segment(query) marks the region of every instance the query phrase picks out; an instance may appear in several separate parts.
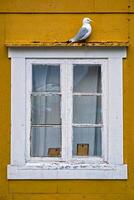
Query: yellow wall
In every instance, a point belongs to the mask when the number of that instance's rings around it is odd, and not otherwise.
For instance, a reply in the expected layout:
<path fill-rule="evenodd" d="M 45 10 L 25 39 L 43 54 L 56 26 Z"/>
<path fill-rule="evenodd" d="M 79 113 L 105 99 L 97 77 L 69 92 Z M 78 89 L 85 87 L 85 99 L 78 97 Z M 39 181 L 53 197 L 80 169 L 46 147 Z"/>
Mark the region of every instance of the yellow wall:
<path fill-rule="evenodd" d="M 86 200 L 134 200 L 134 0 L 51 0 L 0 0 L 0 200 L 22 200 L 26 199 L 33 200 Z M 128 165 L 128 180 L 117 181 L 103 180 L 45 180 L 41 181 L 35 180 L 34 181 L 28 180 L 13 180 L 7 181 L 7 175 L 6 168 L 10 158 L 10 76 L 10 60 L 8 59 L 7 48 L 5 45 L 6 41 L 11 42 L 31 42 L 35 41 L 54 42 L 64 42 L 76 32 L 81 24 L 82 17 L 89 17 L 94 20 L 92 21 L 93 31 L 90 41 L 95 42 L 129 42 L 128 53 L 127 59 L 124 62 L 124 160 Z"/>

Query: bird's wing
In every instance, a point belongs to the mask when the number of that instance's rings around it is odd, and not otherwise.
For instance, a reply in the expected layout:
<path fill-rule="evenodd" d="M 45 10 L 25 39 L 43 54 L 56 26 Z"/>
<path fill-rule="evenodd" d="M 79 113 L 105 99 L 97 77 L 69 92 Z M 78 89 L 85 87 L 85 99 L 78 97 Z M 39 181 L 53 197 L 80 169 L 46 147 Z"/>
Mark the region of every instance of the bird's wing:
<path fill-rule="evenodd" d="M 79 40 L 83 38 L 84 37 L 87 32 L 88 34 L 88 29 L 86 27 L 82 27 L 79 31 L 75 36 L 75 38 L 74 36 L 75 40 Z"/>

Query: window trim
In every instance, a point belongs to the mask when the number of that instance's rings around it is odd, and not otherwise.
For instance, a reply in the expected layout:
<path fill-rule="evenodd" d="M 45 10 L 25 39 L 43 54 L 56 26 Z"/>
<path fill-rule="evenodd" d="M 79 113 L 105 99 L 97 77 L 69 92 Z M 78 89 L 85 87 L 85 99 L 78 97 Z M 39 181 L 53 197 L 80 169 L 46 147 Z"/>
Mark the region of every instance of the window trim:
<path fill-rule="evenodd" d="M 97 64 L 101 65 L 102 75 L 103 79 L 102 80 L 105 91 L 104 89 L 105 94 L 106 92 L 106 86 L 107 86 L 106 82 L 107 76 L 106 78 L 107 60 L 105 59 L 70 59 L 72 60 L 64 59 L 27 59 L 26 62 L 26 123 L 26 139 L 27 144 L 26 147 L 26 161 L 29 162 L 40 162 L 44 161 L 48 162 L 53 161 L 68 161 L 72 162 L 77 161 L 77 163 L 81 163 L 83 161 L 90 163 L 91 162 L 96 162 L 94 163 L 107 161 L 107 146 L 106 121 L 107 119 L 106 112 L 102 113 L 106 115 L 104 115 L 104 126 L 103 128 L 104 130 L 102 134 L 102 142 L 103 142 L 102 146 L 104 147 L 102 153 L 102 157 L 104 158 L 98 157 L 78 157 L 73 157 L 73 159 L 71 155 L 72 153 L 72 144 L 71 146 L 72 138 L 72 128 L 71 128 L 73 124 L 72 119 L 72 112 L 73 106 L 70 107 L 70 105 L 73 105 L 72 100 L 72 92 L 74 91 L 70 91 L 70 88 L 72 88 L 73 80 L 73 64 Z M 63 122 L 61 127 L 62 129 L 62 154 L 63 154 L 61 158 L 41 157 L 36 157 L 30 158 L 30 123 L 31 115 L 30 117 L 31 109 L 30 98 L 31 94 L 32 74 L 32 64 L 59 64 L 60 66 L 61 76 L 61 103 L 62 101 L 61 109 L 61 113 Z M 102 96 L 102 98 L 103 104 L 105 108 L 104 109 L 106 110 L 107 95 L 106 94 Z M 69 87 L 68 91 L 65 90 Z"/>
<path fill-rule="evenodd" d="M 122 93 L 122 78 L 123 60 L 126 56 L 126 51 L 125 47 L 96 47 L 84 48 L 86 47 L 76 48 L 71 47 L 65 48 L 60 47 L 58 48 L 9 48 L 9 58 L 11 58 L 11 72 L 12 76 L 11 81 L 12 82 L 11 95 L 12 102 L 11 103 L 11 118 L 12 122 L 11 133 L 11 163 L 8 167 L 8 178 L 11 179 L 127 179 L 127 165 L 123 164 L 123 113 L 122 100 L 123 102 Z M 45 58 L 49 59 L 53 58 L 64 59 L 70 58 L 99 59 L 103 59 L 107 61 L 108 65 L 107 64 L 108 94 L 108 116 L 107 114 L 108 122 L 108 139 L 107 162 L 90 162 L 90 164 L 84 164 L 80 166 L 79 164 L 75 164 L 70 167 L 66 163 L 61 163 L 57 166 L 53 163 L 44 164 L 44 162 L 30 162 L 30 163 L 26 161 L 26 154 L 25 150 L 26 146 L 26 116 L 26 103 L 25 99 L 26 85 L 26 58 L 32 59 L 30 58 L 39 59 Z M 113 132 L 116 133 L 116 138 L 114 137 Z M 24 91 L 21 94 L 20 91 Z M 18 114 L 21 113 L 21 116 Z"/>

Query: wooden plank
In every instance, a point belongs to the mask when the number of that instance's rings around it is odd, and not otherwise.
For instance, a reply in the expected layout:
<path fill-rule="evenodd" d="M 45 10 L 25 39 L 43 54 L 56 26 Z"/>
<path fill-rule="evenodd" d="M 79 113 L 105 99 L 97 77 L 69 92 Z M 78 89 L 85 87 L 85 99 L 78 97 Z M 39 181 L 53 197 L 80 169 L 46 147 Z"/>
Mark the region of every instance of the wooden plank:
<path fill-rule="evenodd" d="M 46 13 L 53 12 L 74 12 L 74 13 L 79 11 L 80 12 L 93 11 L 94 7 L 94 0 L 85 0 L 83 4 L 83 0 L 77 0 L 77 4 L 75 0 L 74 1 L 70 0 L 58 0 L 60 1 L 54 0 L 49 0 L 41 1 L 43 0 L 36 1 L 38 0 L 32 0 L 32 4 L 30 1 L 24 0 L 14 0 L 10 1 L 6 0 L 5 1 L 1 1 L 0 6 L 0 12 L 12 13 L 13 12 L 19 12 L 35 13 L 48 12 Z"/>
<path fill-rule="evenodd" d="M 30 1 L 22 0 L 14 0 L 10 1 L 6 0 L 5 1 L 1 1 L 0 8 L 0 12 L 3 13 L 49 13 L 68 13 L 73 12 L 71 13 L 97 12 L 107 12 L 105 13 L 112 12 L 127 12 L 129 7 L 129 3 L 128 0 L 119 0 L 115 3 L 114 4 L 112 0 L 87 0 L 85 0 L 83 4 L 83 0 L 77 0 L 77 4 L 75 0 L 58 0 L 60 1 L 54 0 L 45 0 L 45 2 L 41 0 L 37 1 L 38 0 L 33 0 L 32 3 L 32 5 Z M 134 0 L 130 0 L 132 1 Z"/>
<path fill-rule="evenodd" d="M 72 193 L 64 194 L 14 194 L 13 199 L 14 200 L 64 200 L 62 199 L 67 200 L 92 200 L 90 199 L 95 200 L 125 200 L 129 198 L 130 197 L 130 193 L 126 195 L 125 194 L 121 194 L 115 193 L 117 194 L 112 193 L 111 195 L 111 193 L 107 194 L 106 193 L 104 194 L 100 194 L 96 191 L 94 194 L 90 193 L 90 194 L 85 193 L 83 194 L 70 194 Z M 133 195 L 132 197 L 129 199 L 133 199 Z M 89 186 L 88 182 L 87 185 Z M 108 187 L 107 185 L 106 189 Z"/>
<path fill-rule="evenodd" d="M 125 47 L 129 46 L 129 43 L 127 42 L 114 42 L 116 41 L 110 42 L 104 42 L 106 41 L 100 42 L 96 42 L 80 43 L 72 43 L 70 44 L 62 42 L 63 43 L 57 42 L 53 42 L 49 43 L 41 41 L 36 42 L 28 41 L 23 41 L 17 40 L 19 41 L 7 41 L 5 42 L 5 46 L 10 47 L 57 47 L 55 46 L 62 47 L 71 47 L 69 46 L 77 47 L 90 46 L 88 47 L 92 46 L 103 47 L 107 46 L 108 47 L 113 46 L 117 47 L 115 46 Z"/>
<path fill-rule="evenodd" d="M 25 59 L 23 58 L 19 58 L 21 59 L 12 59 L 11 62 L 12 73 L 11 74 L 11 86 L 12 84 L 11 91 L 11 151 L 11 163 L 15 165 L 23 165 L 25 162 L 25 125 L 26 127 L 25 120 Z"/>
<path fill-rule="evenodd" d="M 129 12 L 133 12 L 134 14 L 134 1 L 133 0 L 129 0 Z"/>
<path fill-rule="evenodd" d="M 95 11 L 98 12 L 126 12 L 128 11 L 128 7 L 129 1 L 127 0 L 119 0 L 115 2 L 114 2 L 111 0 L 102 0 L 104 1 L 100 0 L 95 0 Z"/>
<path fill-rule="evenodd" d="M 49 14 L 45 15 L 41 14 L 35 15 L 24 15 L 22 14 L 18 15 L 14 14 L 14 15 L 11 14 L 6 16 L 7 23 L 5 28 L 6 32 L 5 39 L 7 41 L 6 45 L 9 46 L 80 46 L 119 46 L 117 45 L 125 46 L 128 41 L 128 15 L 115 15 L 109 14 L 95 15 L 91 14 L 86 16 L 91 18 L 93 20 L 92 25 L 93 30 L 91 35 L 89 39 L 85 43 L 75 44 L 70 44 L 66 43 L 67 40 L 75 35 L 81 26 L 83 18 L 85 17 L 85 14 L 77 15 L 70 14 L 70 15 L 63 14 L 59 15 L 55 14 Z"/>
<path fill-rule="evenodd" d="M 126 193 L 127 182 L 125 181 L 109 181 L 111 180 L 103 181 L 98 181 L 100 180 L 92 181 L 91 180 L 85 181 L 80 180 L 78 181 L 74 180 L 72 181 L 60 181 L 58 184 L 58 193 L 63 194 L 63 193 L 78 194 L 76 193 L 83 194 L 90 194 L 90 195 L 94 193 L 95 194 L 97 193 L 101 195 L 102 194 L 109 194 L 116 193 L 117 196 L 117 193 L 122 193 L 122 194 Z"/>
<path fill-rule="evenodd" d="M 51 194 L 52 193 L 56 193 L 57 191 L 57 181 L 52 182 L 51 180 L 51 182 L 46 180 L 44 181 L 34 181 L 30 180 L 28 181 L 22 180 L 20 181 L 13 181 L 9 182 L 9 193 L 23 193 L 27 194 L 31 193 L 35 194 L 36 193 L 45 193 L 43 194 L 47 193 Z"/>

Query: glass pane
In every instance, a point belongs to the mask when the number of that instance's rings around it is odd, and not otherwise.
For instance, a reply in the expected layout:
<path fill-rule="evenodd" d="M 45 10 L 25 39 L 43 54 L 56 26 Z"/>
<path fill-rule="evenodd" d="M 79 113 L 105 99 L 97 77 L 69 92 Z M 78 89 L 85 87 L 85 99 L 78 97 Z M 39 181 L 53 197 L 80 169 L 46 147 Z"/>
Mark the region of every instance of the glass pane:
<path fill-rule="evenodd" d="M 102 153 L 100 152 L 102 151 L 101 144 L 101 128 L 78 128 L 74 127 L 73 130 L 73 156 L 101 156 Z"/>
<path fill-rule="evenodd" d="M 46 127 L 32 127 L 31 132 L 31 156 L 34 157 L 57 157 L 61 156 L 61 130 L 60 128 Z"/>
<path fill-rule="evenodd" d="M 97 65 L 85 64 L 75 64 L 74 67 L 74 86 L 73 91 L 76 92 L 85 92 L 96 93 L 100 93 L 101 91 L 101 66 Z"/>
<path fill-rule="evenodd" d="M 60 66 L 58 65 L 50 65 L 44 64 L 40 65 L 38 64 L 34 64 L 32 67 L 32 78 L 33 76 L 32 83 L 32 88 L 33 92 L 59 92 L 60 90 Z"/>
<path fill-rule="evenodd" d="M 83 123 L 100 124 L 102 122 L 101 117 L 101 97 L 99 96 L 73 96 L 73 122 L 76 123 Z"/>
<path fill-rule="evenodd" d="M 55 95 L 47 96 L 43 95 L 41 96 L 32 96 L 31 99 L 32 105 L 31 114 L 32 120 L 32 124 L 59 124 L 61 123 L 60 116 L 60 95 Z"/>

